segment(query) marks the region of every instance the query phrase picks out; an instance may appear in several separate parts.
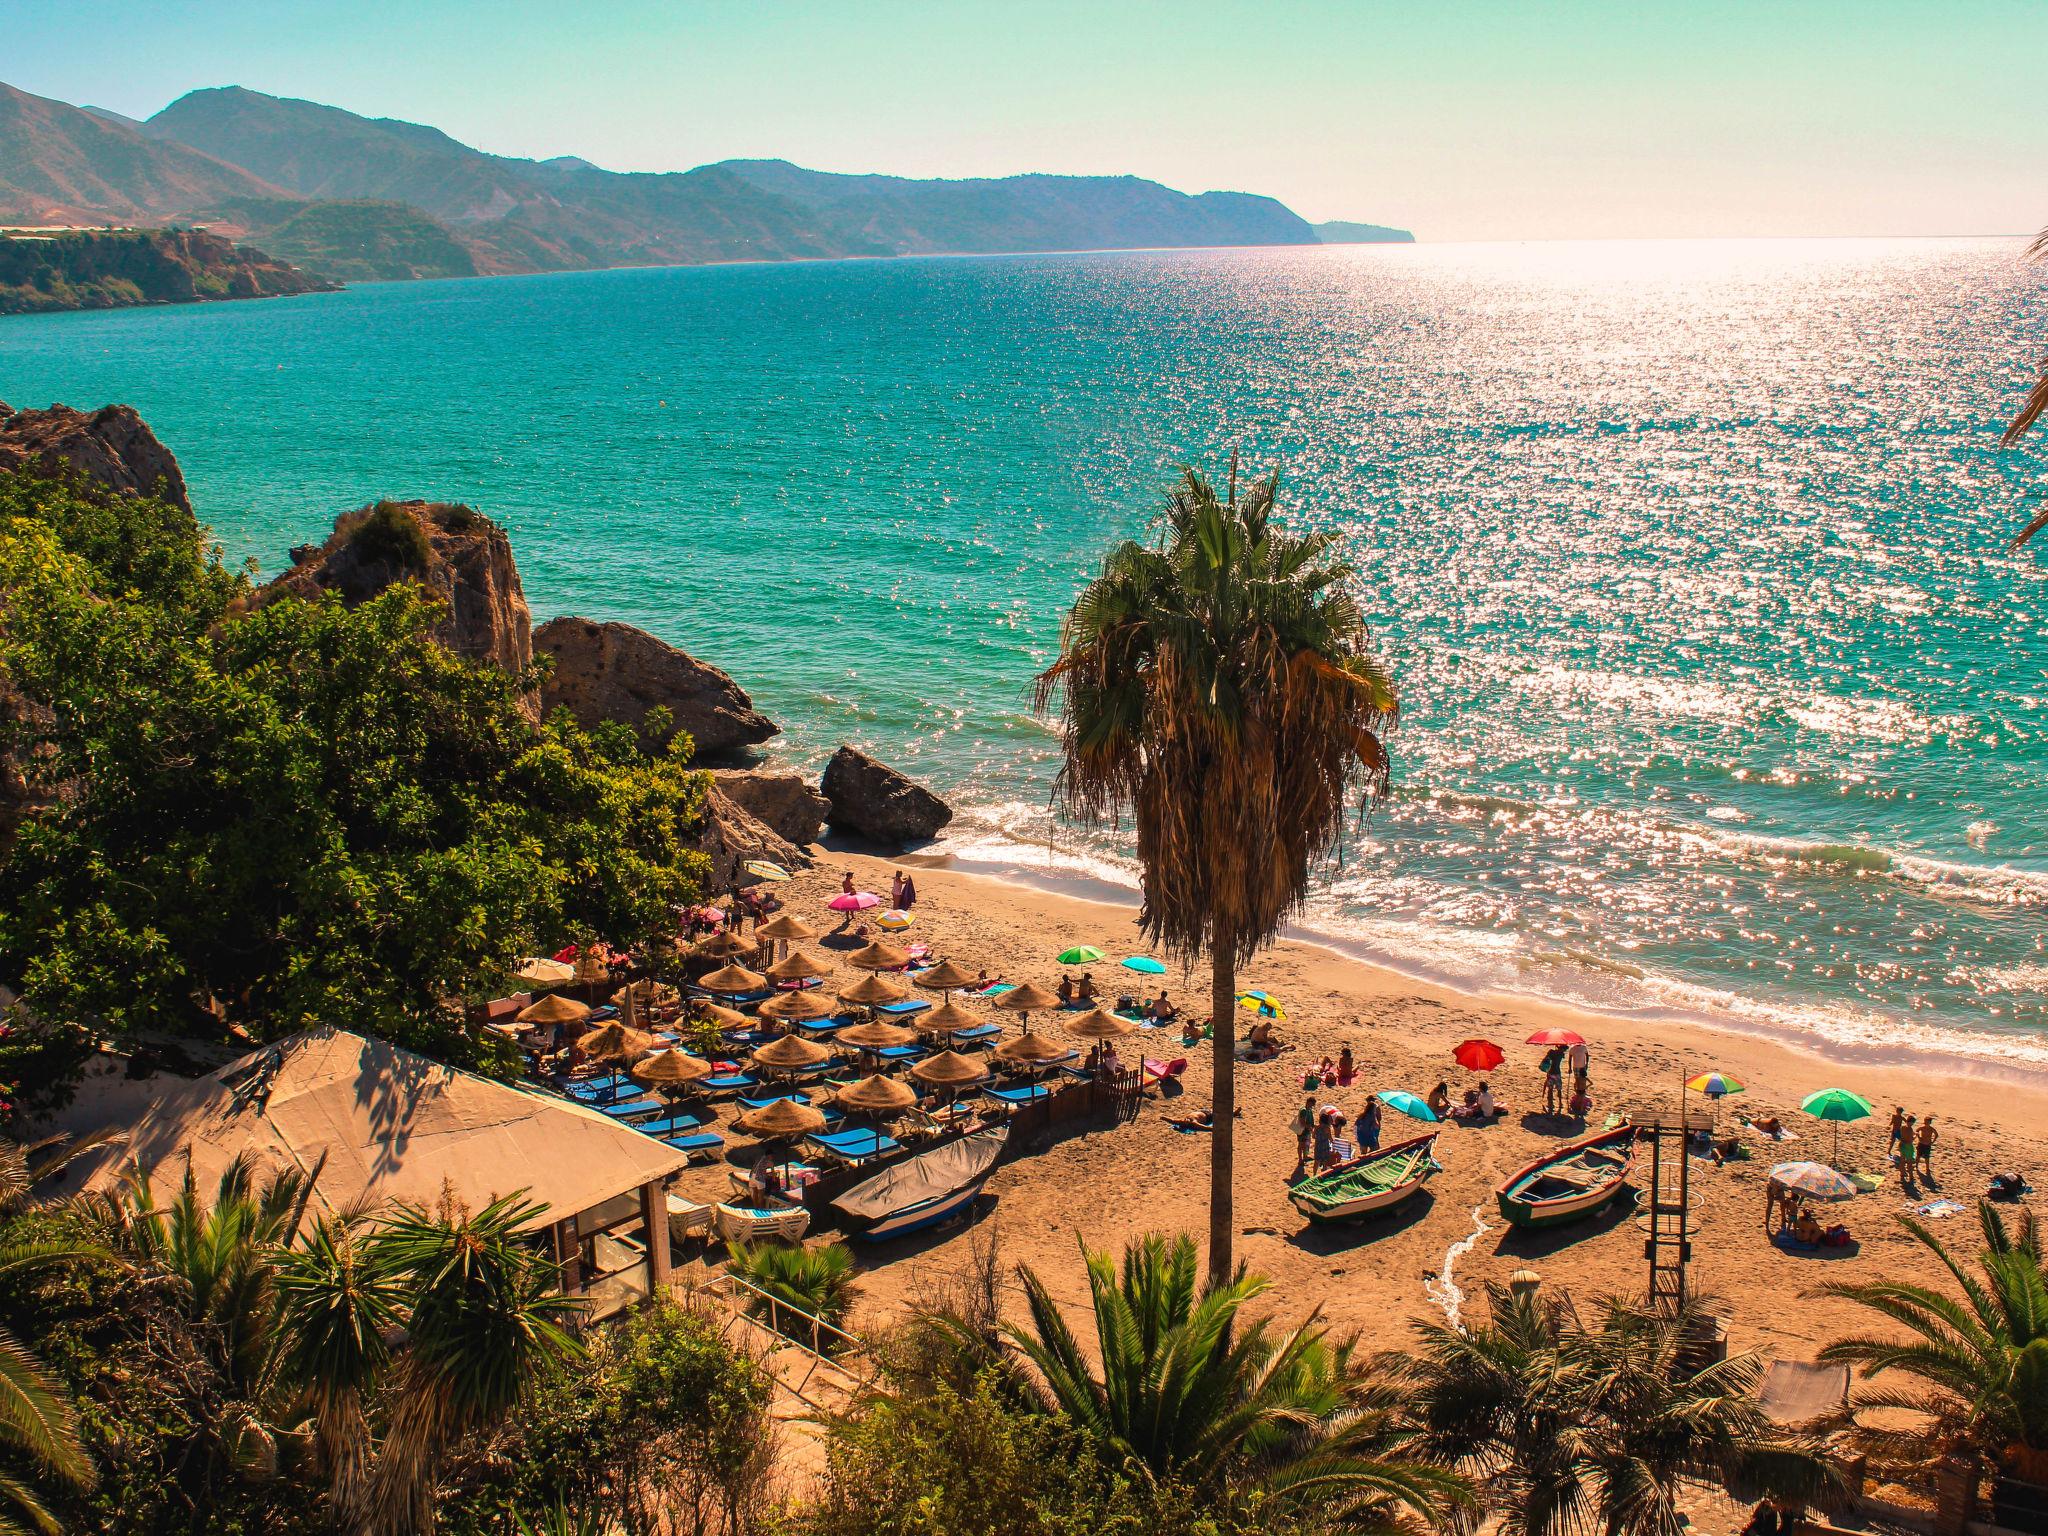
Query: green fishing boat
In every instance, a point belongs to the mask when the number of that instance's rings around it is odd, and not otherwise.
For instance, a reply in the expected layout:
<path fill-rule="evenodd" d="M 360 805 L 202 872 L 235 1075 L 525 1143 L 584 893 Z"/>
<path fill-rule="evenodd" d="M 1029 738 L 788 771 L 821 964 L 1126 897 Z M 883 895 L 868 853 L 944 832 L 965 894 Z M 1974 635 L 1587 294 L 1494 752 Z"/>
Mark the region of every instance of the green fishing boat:
<path fill-rule="evenodd" d="M 1288 1194 L 1292 1203 L 1313 1224 L 1347 1223 L 1398 1206 L 1418 1192 L 1439 1167 L 1432 1154 L 1438 1132 L 1432 1131 L 1341 1164 L 1321 1175 L 1295 1185 Z"/>

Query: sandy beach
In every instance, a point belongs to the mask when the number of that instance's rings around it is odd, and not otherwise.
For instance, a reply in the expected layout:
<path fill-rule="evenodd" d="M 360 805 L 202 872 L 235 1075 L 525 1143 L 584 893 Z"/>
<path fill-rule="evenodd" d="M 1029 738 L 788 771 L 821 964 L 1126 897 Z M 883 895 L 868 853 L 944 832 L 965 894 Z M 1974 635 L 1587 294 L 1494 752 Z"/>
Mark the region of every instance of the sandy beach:
<path fill-rule="evenodd" d="M 1633 1214 L 1615 1210 L 1549 1233 L 1515 1233 L 1496 1213 L 1492 1192 L 1501 1178 L 1573 1132 L 1571 1123 L 1544 1118 L 1532 1031 L 1557 1023 L 1579 1030 L 1591 1044 L 1596 1124 L 1608 1114 L 1670 1110 L 1683 1078 L 1718 1069 L 1747 1085 L 1718 1108 L 1720 1123 L 1733 1127 L 1739 1114 L 1781 1117 L 1799 1139 L 1778 1145 L 1739 1131 L 1748 1156 L 1719 1167 L 1694 1159 L 1694 1286 L 1721 1299 L 1733 1348 L 1798 1358 L 1864 1321 L 1857 1308 L 1811 1294 L 1825 1280 L 1938 1275 L 1938 1268 L 1895 1220 L 1909 1200 L 1895 1172 L 1874 1192 L 1832 1209 L 1856 1235 L 1856 1247 L 1804 1256 L 1772 1247 L 1763 1231 L 1765 1174 L 1777 1161 L 1830 1158 L 1834 1127 L 1798 1114 L 1799 1100 L 1819 1088 L 1842 1086 L 1868 1097 L 1880 1114 L 1842 1128 L 1842 1167 L 1880 1172 L 1890 1107 L 1937 1116 L 1934 1183 L 1919 1182 L 1912 1199 L 1958 1198 L 1967 1209 L 1934 1224 L 1968 1246 L 1975 1241 L 1974 1202 L 1994 1170 L 2041 1171 L 2048 1138 L 2048 1086 L 1967 1076 L 1967 1062 L 1936 1056 L 1887 1064 L 1849 1062 L 1706 1026 L 1616 1018 L 1505 996 L 1467 996 L 1414 981 L 1311 944 L 1283 939 L 1240 977 L 1284 1000 L 1289 1051 L 1272 1062 L 1238 1066 L 1237 1254 L 1273 1282 L 1269 1309 L 1289 1320 L 1320 1306 L 1332 1323 L 1377 1345 L 1402 1345 L 1413 1319 L 1443 1316 L 1445 1259 L 1467 1306 L 1484 1305 L 1484 1286 L 1526 1267 L 1582 1297 L 1644 1288 L 1643 1234 Z M 1177 1033 L 1131 1037 L 1125 1056 L 1190 1057 L 1181 1094 L 1163 1101 L 1155 1092 L 1132 1123 L 1066 1132 L 1041 1152 L 1005 1164 L 990 1185 L 994 1207 L 974 1225 L 860 1251 L 863 1324 L 882 1324 L 914 1294 L 966 1266 L 978 1245 L 999 1238 L 1004 1263 L 1033 1265 L 1062 1297 L 1083 1298 L 1076 1242 L 1113 1246 L 1148 1230 L 1206 1230 L 1207 1137 L 1178 1131 L 1165 1120 L 1209 1105 L 1208 1045 L 1184 1053 Z M 1353 1227 L 1310 1229 L 1286 1200 L 1303 1072 L 1349 1043 L 1360 1066 L 1356 1084 L 1320 1094 L 1352 1115 L 1375 1088 L 1425 1092 L 1442 1077 L 1459 1091 L 1473 1080 L 1450 1060 L 1451 1046 L 1474 1035 L 1500 1043 L 1509 1059 L 1490 1079 L 1510 1111 L 1488 1128 L 1447 1125 L 1437 1147 L 1443 1170 L 1406 1209 Z M 1113 996 L 1142 982 L 1115 962 L 1137 951 L 1134 909 L 955 871 L 917 866 L 916 934 L 938 954 L 1010 979 L 1057 983 L 1056 954 L 1071 944 L 1095 944 L 1112 958 L 1094 969 L 1098 987 Z M 845 870 L 863 887 L 887 892 L 891 861 L 822 850 L 820 865 L 781 888 L 792 910 L 814 922 Z M 1208 974 L 1170 971 L 1162 980 L 1175 1000 L 1204 1007 Z M 684 1193 L 721 1193 L 728 1175 L 724 1164 L 685 1175 Z M 1413 1122 L 1389 1114 L 1384 1141 L 1398 1139 Z"/>

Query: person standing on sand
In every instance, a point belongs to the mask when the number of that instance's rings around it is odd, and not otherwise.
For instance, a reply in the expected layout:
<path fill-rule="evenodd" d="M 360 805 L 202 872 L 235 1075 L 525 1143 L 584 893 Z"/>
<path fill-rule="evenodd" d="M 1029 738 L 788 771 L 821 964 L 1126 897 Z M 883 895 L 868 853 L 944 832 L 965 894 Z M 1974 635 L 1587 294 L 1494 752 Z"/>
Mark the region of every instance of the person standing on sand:
<path fill-rule="evenodd" d="M 1564 1098 L 1563 1081 L 1563 1064 L 1566 1052 L 1564 1046 L 1552 1046 L 1541 1059 L 1539 1068 L 1544 1077 L 1544 1096 L 1545 1114 L 1556 1115 L 1562 1107 Z"/>
<path fill-rule="evenodd" d="M 1932 1182 L 1931 1157 L 1937 1135 L 1934 1124 L 1934 1117 L 1930 1114 L 1923 1118 L 1918 1129 L 1915 1147 L 1916 1160 L 1922 1177 Z"/>
<path fill-rule="evenodd" d="M 1365 1105 L 1357 1120 L 1357 1135 L 1358 1151 L 1361 1156 L 1376 1151 L 1380 1143 L 1383 1119 L 1381 1105 L 1377 1095 L 1369 1095 Z"/>
<path fill-rule="evenodd" d="M 1317 1125 L 1316 1096 L 1310 1093 L 1294 1119 L 1293 1125 L 1297 1136 L 1297 1171 L 1308 1167 L 1311 1154 L 1313 1136 Z"/>
<path fill-rule="evenodd" d="M 854 877 L 850 870 L 842 873 L 842 894 L 851 895 L 856 893 Z"/>
<path fill-rule="evenodd" d="M 918 898 L 913 875 L 906 872 L 903 876 L 899 895 L 898 908 L 906 911 L 915 904 Z"/>
<path fill-rule="evenodd" d="M 1897 1162 L 1905 1116 L 1902 1106 L 1895 1106 L 1889 1125 L 1886 1156 L 1889 1161 Z"/>
<path fill-rule="evenodd" d="M 1911 1177 L 1915 1160 L 1916 1120 L 1912 1114 L 1904 1114 L 1895 1141 L 1895 1149 L 1892 1160 L 1907 1178 Z"/>

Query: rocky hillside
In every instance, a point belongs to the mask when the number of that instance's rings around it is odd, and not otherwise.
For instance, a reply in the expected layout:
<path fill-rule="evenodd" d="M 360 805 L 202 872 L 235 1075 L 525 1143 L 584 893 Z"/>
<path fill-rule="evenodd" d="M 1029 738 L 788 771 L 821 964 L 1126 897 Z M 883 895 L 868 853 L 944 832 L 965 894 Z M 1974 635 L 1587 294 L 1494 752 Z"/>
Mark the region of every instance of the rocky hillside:
<path fill-rule="evenodd" d="M 1355 244 L 1414 243 L 1415 236 L 1408 230 L 1372 224 L 1349 221 L 1329 221 L 1312 226 L 1319 242 L 1326 244 Z"/>
<path fill-rule="evenodd" d="M 78 231 L 47 235 L 0 236 L 0 315 L 51 310 L 100 309 L 149 304 L 279 296 L 337 290 L 334 281 L 206 231 L 128 230 L 124 231 Z"/>
<path fill-rule="evenodd" d="M 474 276 L 479 271 L 469 248 L 442 224 L 408 204 L 379 200 L 315 201 L 246 198 L 225 201 L 198 211 L 197 218 L 211 229 L 257 245 L 279 258 L 346 283 Z"/>

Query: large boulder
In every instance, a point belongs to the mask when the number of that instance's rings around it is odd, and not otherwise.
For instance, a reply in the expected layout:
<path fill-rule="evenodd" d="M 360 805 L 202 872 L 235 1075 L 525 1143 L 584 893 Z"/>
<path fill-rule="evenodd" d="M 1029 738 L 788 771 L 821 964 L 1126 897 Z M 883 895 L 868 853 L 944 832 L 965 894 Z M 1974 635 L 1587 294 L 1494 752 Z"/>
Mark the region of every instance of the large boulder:
<path fill-rule="evenodd" d="M 712 891 L 722 890 L 734 882 L 749 883 L 739 873 L 745 861 L 764 858 L 791 870 L 810 866 L 810 856 L 747 811 L 714 783 L 707 793 L 704 822 L 693 842 L 712 861 L 707 886 Z"/>
<path fill-rule="evenodd" d="M 822 776 L 821 789 L 829 804 L 828 821 L 835 827 L 882 845 L 897 846 L 929 840 L 950 822 L 954 812 L 935 793 L 850 746 L 842 745 L 830 760 Z"/>
<path fill-rule="evenodd" d="M 660 705 L 670 712 L 672 728 L 690 734 L 699 759 L 726 757 L 777 735 L 778 726 L 754 709 L 747 693 L 727 674 L 631 625 L 564 616 L 545 623 L 533 634 L 535 648 L 554 659 L 554 670 L 540 691 L 543 709 L 565 706 L 586 727 L 608 719 L 641 729 L 649 711 Z"/>
<path fill-rule="evenodd" d="M 60 404 L 41 410 L 13 410 L 0 402 L 0 473 L 28 468 L 55 473 L 70 471 L 120 493 L 158 496 L 186 511 L 191 510 L 186 486 L 174 455 L 159 441 L 131 406 L 111 404 L 88 414 Z"/>
<path fill-rule="evenodd" d="M 718 769 L 713 774 L 715 785 L 746 811 L 793 845 L 804 846 L 817 841 L 829 812 L 829 802 L 798 773 L 762 769 Z"/>
<path fill-rule="evenodd" d="M 294 566 L 258 591 L 255 601 L 262 603 L 288 593 L 308 598 L 330 590 L 351 608 L 403 581 L 416 581 L 444 599 L 449 610 L 434 634 L 451 651 L 520 674 L 532 664 L 533 640 L 530 613 L 507 534 L 487 517 L 459 504 L 418 501 L 385 501 L 340 517 L 324 544 L 293 549 Z"/>

